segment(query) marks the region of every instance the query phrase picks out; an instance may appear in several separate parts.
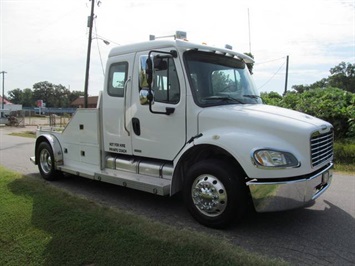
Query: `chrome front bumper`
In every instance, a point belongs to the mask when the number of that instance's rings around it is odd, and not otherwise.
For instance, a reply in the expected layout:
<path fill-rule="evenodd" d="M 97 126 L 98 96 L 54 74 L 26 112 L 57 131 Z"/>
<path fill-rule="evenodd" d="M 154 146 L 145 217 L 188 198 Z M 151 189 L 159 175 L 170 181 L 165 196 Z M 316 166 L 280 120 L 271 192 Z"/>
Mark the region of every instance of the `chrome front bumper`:
<path fill-rule="evenodd" d="M 246 183 L 249 186 L 255 209 L 258 212 L 267 212 L 287 210 L 304 206 L 309 202 L 317 198 L 329 187 L 332 180 L 333 174 L 332 168 L 334 163 L 330 163 L 325 169 L 307 178 L 303 178 L 294 180 L 278 181 L 272 181 L 256 180 L 254 179 Z"/>

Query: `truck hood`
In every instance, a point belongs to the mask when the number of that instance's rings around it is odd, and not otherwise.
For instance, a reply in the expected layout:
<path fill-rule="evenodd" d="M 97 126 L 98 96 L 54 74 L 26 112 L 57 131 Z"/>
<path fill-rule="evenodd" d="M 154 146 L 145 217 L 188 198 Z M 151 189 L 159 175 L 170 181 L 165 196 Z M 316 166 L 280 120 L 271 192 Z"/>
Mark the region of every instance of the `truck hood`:
<path fill-rule="evenodd" d="M 206 108 L 199 113 L 199 126 L 200 132 L 209 128 L 209 124 L 215 127 L 216 125 L 221 127 L 228 126 L 236 126 L 239 128 L 250 129 L 254 128 L 254 129 L 273 132 L 276 135 L 278 130 L 295 133 L 299 131 L 303 132 L 308 131 L 329 131 L 332 126 L 327 122 L 312 116 L 299 112 L 279 107 L 261 104 L 247 104 L 245 105 L 228 105 Z"/>
<path fill-rule="evenodd" d="M 303 113 L 273 106 L 260 104 L 246 105 L 229 105 L 205 108 L 198 114 L 198 132 L 202 135 L 194 141 L 195 144 L 209 144 L 218 146 L 227 151 L 235 157 L 245 171 L 248 176 L 256 178 L 297 176 L 306 174 L 316 170 L 311 164 L 311 157 L 310 142 L 312 135 L 316 133 L 325 134 L 332 130 L 331 124 L 322 120 Z M 302 166 L 299 168 L 289 168 L 285 171 L 273 169 L 266 172 L 254 166 L 250 156 L 255 149 L 265 149 L 280 150 L 291 153 L 295 156 Z M 318 168 L 324 166 L 324 164 L 319 164 Z"/>
<path fill-rule="evenodd" d="M 258 105 L 249 105 L 245 107 L 245 111 L 257 113 L 261 113 L 269 115 L 271 119 L 291 119 L 310 124 L 317 126 L 321 123 L 325 122 L 322 120 L 307 114 L 292 110 L 279 107 L 261 104 L 256 104 Z"/>

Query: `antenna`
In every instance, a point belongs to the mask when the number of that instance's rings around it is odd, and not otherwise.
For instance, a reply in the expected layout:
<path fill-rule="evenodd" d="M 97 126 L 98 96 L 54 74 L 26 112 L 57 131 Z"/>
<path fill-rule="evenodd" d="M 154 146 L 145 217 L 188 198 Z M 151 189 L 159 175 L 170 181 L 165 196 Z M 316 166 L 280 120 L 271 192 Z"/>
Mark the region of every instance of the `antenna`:
<path fill-rule="evenodd" d="M 248 24 L 249 38 L 249 52 L 251 55 L 251 35 L 250 24 L 250 20 L 249 7 L 248 10 Z"/>

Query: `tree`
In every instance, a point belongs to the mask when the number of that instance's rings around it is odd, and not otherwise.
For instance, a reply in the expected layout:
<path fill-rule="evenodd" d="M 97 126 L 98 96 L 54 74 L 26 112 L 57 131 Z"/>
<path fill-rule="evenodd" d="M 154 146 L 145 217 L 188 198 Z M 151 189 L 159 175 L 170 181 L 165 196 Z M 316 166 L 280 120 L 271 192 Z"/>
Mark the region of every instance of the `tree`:
<path fill-rule="evenodd" d="M 329 82 L 327 78 L 326 78 L 321 79 L 321 80 L 314 83 L 310 85 L 293 85 L 292 88 L 293 89 L 297 92 L 300 93 L 302 93 L 311 89 L 321 88 L 325 88 L 329 86 Z"/>
<path fill-rule="evenodd" d="M 33 93 L 31 89 L 29 88 L 27 88 L 23 90 L 22 97 L 22 103 L 23 107 L 34 107 L 35 105 L 35 101 L 33 99 Z"/>
<path fill-rule="evenodd" d="M 27 88 L 23 90 L 22 90 L 18 88 L 8 92 L 9 98 L 10 101 L 15 104 L 22 104 L 23 107 L 32 107 L 35 105 L 35 101 L 33 99 L 33 94 L 31 89 Z"/>
<path fill-rule="evenodd" d="M 310 84 L 310 89 L 323 88 L 329 87 L 329 80 L 326 78 L 325 78 L 321 79 L 322 80 L 316 82 L 311 85 Z"/>
<path fill-rule="evenodd" d="M 81 91 L 74 91 L 72 92 L 64 86 L 60 84 L 58 85 L 53 84 L 47 81 L 44 81 L 33 84 L 33 90 L 29 88 L 22 90 L 18 88 L 8 92 L 9 100 L 15 104 L 21 104 L 25 107 L 35 107 L 38 100 L 43 100 L 47 107 L 64 108 L 70 107 L 71 102 L 72 102 L 80 96 L 85 94 Z"/>
<path fill-rule="evenodd" d="M 63 86 L 64 85 L 58 84 L 60 85 L 54 85 L 54 94 L 56 99 L 54 103 L 54 107 L 68 107 L 70 103 L 69 100 L 70 91 Z"/>
<path fill-rule="evenodd" d="M 277 106 L 278 105 L 279 105 L 282 100 L 283 99 L 281 95 L 276 92 L 273 92 L 273 91 L 269 93 L 264 92 L 260 94 L 260 95 L 262 99 L 264 104 L 273 105 Z"/>
<path fill-rule="evenodd" d="M 330 86 L 340 88 L 350 92 L 355 92 L 355 64 L 354 64 L 342 62 L 341 63 L 333 68 L 330 69 L 331 76 L 328 77 L 328 81 Z"/>
<path fill-rule="evenodd" d="M 331 75 L 327 77 L 329 78 L 324 78 L 310 85 L 293 85 L 292 88 L 299 93 L 302 93 L 311 89 L 332 87 L 339 88 L 351 92 L 355 93 L 355 64 L 342 62 L 330 70 Z"/>
<path fill-rule="evenodd" d="M 231 81 L 231 80 L 227 74 L 222 71 L 216 71 L 212 73 L 212 86 L 215 92 L 222 92 L 227 88 L 234 85 L 235 88 L 238 85 Z"/>
<path fill-rule="evenodd" d="M 39 100 L 43 100 L 43 101 L 46 105 L 46 107 L 55 107 L 56 96 L 54 92 L 54 86 L 53 84 L 48 82 L 49 81 L 43 81 L 41 82 L 35 83 L 33 86 L 33 97 L 35 101 Z"/>
<path fill-rule="evenodd" d="M 23 93 L 21 89 L 17 88 L 17 89 L 12 90 L 8 92 L 9 97 L 9 101 L 10 101 L 14 104 L 22 104 L 22 101 Z"/>

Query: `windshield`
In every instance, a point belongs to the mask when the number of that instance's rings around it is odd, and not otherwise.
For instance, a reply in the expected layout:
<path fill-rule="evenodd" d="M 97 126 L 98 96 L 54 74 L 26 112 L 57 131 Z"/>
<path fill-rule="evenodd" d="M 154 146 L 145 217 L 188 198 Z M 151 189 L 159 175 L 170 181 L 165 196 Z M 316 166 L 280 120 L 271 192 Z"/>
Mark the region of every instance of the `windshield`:
<path fill-rule="evenodd" d="M 262 102 L 253 82 L 246 64 L 242 61 L 235 58 L 217 54 L 192 50 L 185 52 L 184 57 L 190 84 L 195 103 L 202 107 L 230 104 L 258 104 Z"/>

